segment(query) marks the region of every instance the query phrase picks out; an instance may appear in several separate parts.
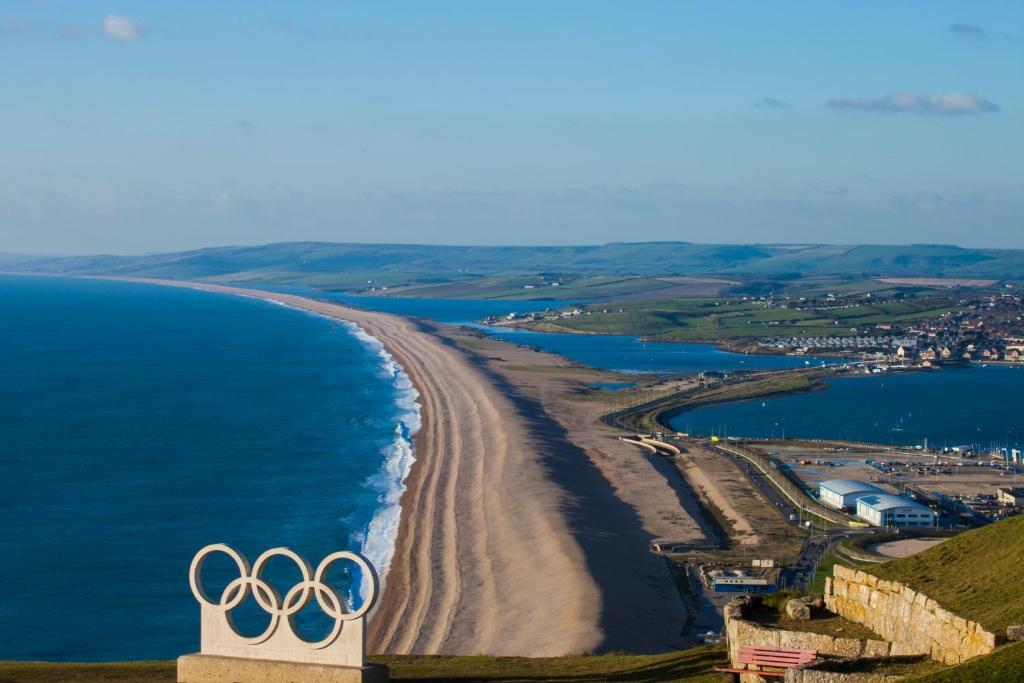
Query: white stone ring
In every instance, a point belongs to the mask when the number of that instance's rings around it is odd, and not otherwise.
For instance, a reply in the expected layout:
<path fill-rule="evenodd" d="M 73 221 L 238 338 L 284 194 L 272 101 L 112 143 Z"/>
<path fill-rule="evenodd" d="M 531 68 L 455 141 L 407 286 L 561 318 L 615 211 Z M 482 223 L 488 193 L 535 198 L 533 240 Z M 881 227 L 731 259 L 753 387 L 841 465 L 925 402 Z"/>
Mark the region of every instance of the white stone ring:
<path fill-rule="evenodd" d="M 306 606 L 314 595 L 322 611 L 335 622 L 327 637 L 317 642 L 302 641 L 312 649 L 321 649 L 336 641 L 344 622 L 360 619 L 372 608 L 378 597 L 378 577 L 372 565 L 359 554 L 346 551 L 334 552 L 323 559 L 314 573 L 306 560 L 292 550 L 283 547 L 273 548 L 262 553 L 251 567 L 245 557 L 225 544 L 211 544 L 201 549 L 192 560 L 189 576 L 189 582 L 193 595 L 203 606 L 223 615 L 235 636 L 249 644 L 255 645 L 267 641 L 276 631 L 283 616 L 291 628 L 291 618 Z M 342 560 L 350 561 L 360 568 L 368 592 L 359 609 L 353 611 L 343 598 L 324 580 L 331 565 Z M 206 559 L 215 552 L 226 554 L 235 562 L 240 575 L 227 584 L 218 600 L 211 599 L 202 584 L 201 573 Z M 264 632 L 254 637 L 247 637 L 238 632 L 231 619 L 230 611 L 242 603 L 251 591 L 258 606 L 272 618 Z M 293 561 L 300 571 L 301 581 L 288 590 L 283 599 L 275 588 L 261 578 L 268 560 L 282 555 Z"/>

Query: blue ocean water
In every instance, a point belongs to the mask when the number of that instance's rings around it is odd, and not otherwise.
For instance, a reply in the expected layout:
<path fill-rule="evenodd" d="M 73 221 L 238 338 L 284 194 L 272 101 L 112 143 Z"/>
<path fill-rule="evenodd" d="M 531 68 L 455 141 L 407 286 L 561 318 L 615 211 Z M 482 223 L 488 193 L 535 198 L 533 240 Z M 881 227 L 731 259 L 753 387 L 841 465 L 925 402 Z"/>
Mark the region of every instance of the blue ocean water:
<path fill-rule="evenodd" d="M 916 445 L 927 439 L 930 447 L 973 445 L 978 448 L 1018 447 L 1024 443 L 1024 367 L 993 366 L 987 367 L 972 366 L 967 368 L 925 372 L 862 376 L 830 379 L 826 391 L 712 406 L 679 414 L 668 420 L 673 429 L 696 433 L 756 437 L 795 437 L 857 440 L 883 444 Z"/>
<path fill-rule="evenodd" d="M 314 563 L 335 549 L 364 549 L 378 565 L 387 562 L 402 474 L 412 458 L 406 437 L 416 428 L 417 412 L 407 381 L 369 339 L 360 339 L 342 323 L 253 299 L 142 284 L 50 278 L 0 277 L 0 574 L 5 593 L 0 630 L 0 659 L 101 660 L 167 658 L 198 649 L 198 608 L 188 588 L 187 572 L 193 553 L 208 542 L 227 542 L 253 558 L 268 547 L 286 544 Z M 224 583 L 214 562 L 210 591 Z M 271 578 L 286 577 L 287 568 L 272 569 Z"/>

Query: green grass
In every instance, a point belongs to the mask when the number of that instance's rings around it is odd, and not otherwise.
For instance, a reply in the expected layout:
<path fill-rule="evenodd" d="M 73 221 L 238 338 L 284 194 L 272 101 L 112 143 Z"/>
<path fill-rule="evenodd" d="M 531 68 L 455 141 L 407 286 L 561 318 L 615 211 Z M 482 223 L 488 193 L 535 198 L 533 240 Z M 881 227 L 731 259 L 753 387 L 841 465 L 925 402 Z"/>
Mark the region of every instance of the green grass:
<path fill-rule="evenodd" d="M 541 323 L 538 330 L 639 335 L 662 341 L 692 342 L 792 336 L 850 336 L 854 327 L 861 334 L 871 332 L 878 323 L 904 323 L 935 318 L 958 309 L 957 302 L 946 296 L 922 296 L 897 302 L 873 303 L 869 300 L 853 301 L 851 307 L 825 311 L 797 310 L 796 306 L 807 307 L 809 302 L 801 304 L 794 300 L 768 308 L 764 302 L 717 298 L 696 298 L 620 303 L 613 306 L 596 304 L 585 307 L 587 314 Z M 817 301 L 818 305 L 834 305 L 842 302 Z"/>
<path fill-rule="evenodd" d="M 1024 583 L 1020 579 L 1020 570 L 1024 563 L 1024 516 L 1017 516 L 968 532 L 918 554 L 871 568 L 872 573 L 882 578 L 900 581 L 927 595 L 946 608 L 968 619 L 977 621 L 997 634 L 1003 632 L 1008 625 L 1024 623 Z"/>
<path fill-rule="evenodd" d="M 0 683 L 46 683 L 67 682 L 72 683 L 117 682 L 162 683 L 176 681 L 174 662 L 155 661 L 149 662 L 109 663 L 93 664 L 31 663 L 0 662 Z"/>
<path fill-rule="evenodd" d="M 812 580 L 811 593 L 820 594 L 824 593 L 825 578 L 832 576 L 834 565 L 838 563 L 845 566 L 866 571 L 873 571 L 878 565 L 867 563 L 859 563 L 845 557 L 839 557 L 831 550 L 822 556 L 818 563 L 817 570 Z"/>
<path fill-rule="evenodd" d="M 396 683 L 404 681 L 491 681 L 497 683 L 541 683 L 550 682 L 597 683 L 607 681 L 628 681 L 636 683 L 655 683 L 675 681 L 698 683 L 720 683 L 722 675 L 713 673 L 713 668 L 725 664 L 725 654 L 723 646 L 697 648 L 659 655 L 636 655 L 616 654 L 551 658 L 416 656 L 371 656 L 370 661 L 388 664 L 391 669 L 391 680 Z M 143 683 L 172 683 L 175 679 L 175 662 L 152 662 L 99 664 L 16 663 L 0 663 L 0 683 L 92 683 L 129 681 Z"/>
<path fill-rule="evenodd" d="M 445 657 L 396 657 L 380 658 L 392 668 L 392 681 L 418 680 L 426 681 L 460 680 L 508 682 L 573 681 L 577 683 L 607 681 L 657 682 L 664 681 L 721 681 L 721 675 L 713 674 L 713 668 L 725 662 L 724 647 L 702 647 L 663 655 L 623 655 L 581 656 L 553 658 Z"/>
<path fill-rule="evenodd" d="M 387 290 L 383 295 L 425 298 L 515 300 L 529 299 L 578 300 L 604 300 L 641 294 L 653 296 L 660 290 L 673 289 L 673 283 L 653 278 L 609 276 L 561 276 L 554 278 L 538 274 L 526 274 L 517 276 L 462 279 L 426 285 L 412 282 L 410 286 Z M 551 286 L 557 280 L 560 286 Z"/>
<path fill-rule="evenodd" d="M 1024 677 L 1024 643 L 1015 643 L 1000 648 L 990 655 L 973 659 L 961 665 L 954 667 L 908 679 L 917 683 L 984 683 L 1021 681 Z"/>

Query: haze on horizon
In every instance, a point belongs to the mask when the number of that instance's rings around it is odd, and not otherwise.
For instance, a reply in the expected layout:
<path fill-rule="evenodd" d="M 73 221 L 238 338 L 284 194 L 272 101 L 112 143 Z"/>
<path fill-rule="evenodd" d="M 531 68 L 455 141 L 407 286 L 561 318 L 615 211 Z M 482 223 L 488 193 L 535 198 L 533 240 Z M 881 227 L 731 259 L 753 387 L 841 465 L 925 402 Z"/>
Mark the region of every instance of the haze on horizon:
<path fill-rule="evenodd" d="M 274 2 L 222 3 L 86 0 L 0 0 L 0 104 L 5 112 L 0 159 L 0 253 L 136 253 L 286 241 L 545 245 L 667 240 L 713 243 L 949 243 L 972 247 L 1024 248 L 1024 4 L 1008 0 L 981 3 L 944 1 L 835 3 L 528 1 L 502 4 L 446 0 L 434 3 Z"/>

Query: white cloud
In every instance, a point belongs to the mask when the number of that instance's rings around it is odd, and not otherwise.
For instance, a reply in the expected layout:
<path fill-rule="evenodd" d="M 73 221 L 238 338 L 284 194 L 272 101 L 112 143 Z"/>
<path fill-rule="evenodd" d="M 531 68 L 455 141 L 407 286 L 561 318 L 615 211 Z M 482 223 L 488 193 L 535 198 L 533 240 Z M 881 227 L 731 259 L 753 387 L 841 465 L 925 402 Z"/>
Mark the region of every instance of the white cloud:
<path fill-rule="evenodd" d="M 970 24 L 958 23 L 950 26 L 950 31 L 953 35 L 964 38 L 985 39 L 987 36 L 986 32 L 979 26 Z"/>
<path fill-rule="evenodd" d="M 789 103 L 773 97 L 764 97 L 754 103 L 754 106 L 758 108 L 769 109 L 785 109 L 790 107 Z"/>
<path fill-rule="evenodd" d="M 992 101 L 977 96 L 960 93 L 949 93 L 934 95 L 928 95 L 917 93 L 906 92 L 890 94 L 879 98 L 863 97 L 851 97 L 827 100 L 826 108 L 837 110 L 869 111 L 942 115 L 957 115 L 991 113 L 1000 111 L 1000 107 Z"/>
<path fill-rule="evenodd" d="M 107 16 L 103 21 L 103 30 L 106 35 L 114 39 L 124 41 L 135 41 L 142 37 L 142 31 L 136 23 L 127 17 L 112 14 Z"/>

